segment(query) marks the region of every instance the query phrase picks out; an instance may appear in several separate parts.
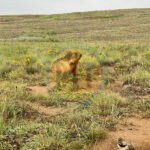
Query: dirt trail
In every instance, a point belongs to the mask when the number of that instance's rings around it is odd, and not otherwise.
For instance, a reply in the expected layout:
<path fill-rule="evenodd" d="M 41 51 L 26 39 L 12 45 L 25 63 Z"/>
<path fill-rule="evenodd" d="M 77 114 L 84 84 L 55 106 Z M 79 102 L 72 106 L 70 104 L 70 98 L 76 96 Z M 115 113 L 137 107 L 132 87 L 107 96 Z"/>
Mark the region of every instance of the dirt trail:
<path fill-rule="evenodd" d="M 58 107 L 46 107 L 39 104 L 40 103 L 34 102 L 24 101 L 24 103 L 28 105 L 35 110 L 42 114 L 48 115 L 49 116 L 53 116 L 57 115 L 62 114 L 69 110 L 68 108 Z"/>
<path fill-rule="evenodd" d="M 99 142 L 94 146 L 93 150 L 111 150 L 116 149 L 116 143 L 119 137 L 120 137 L 124 138 L 127 142 L 132 144 L 134 146 L 135 150 L 150 150 L 150 119 L 142 119 L 134 117 L 131 118 L 125 119 L 124 119 L 121 123 L 117 125 L 117 130 L 113 132 L 109 132 L 107 138 L 104 140 L 100 142 Z"/>

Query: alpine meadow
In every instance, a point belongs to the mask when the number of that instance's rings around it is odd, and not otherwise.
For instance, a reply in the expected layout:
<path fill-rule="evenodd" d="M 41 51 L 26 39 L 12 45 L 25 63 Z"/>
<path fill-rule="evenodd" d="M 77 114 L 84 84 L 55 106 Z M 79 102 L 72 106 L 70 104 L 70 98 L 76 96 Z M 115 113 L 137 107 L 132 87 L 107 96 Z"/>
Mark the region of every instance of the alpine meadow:
<path fill-rule="evenodd" d="M 127 9 L 125 10 L 98 11 L 70 13 L 53 15 L 26 15 L 0 16 L 0 150 L 117 150 L 117 140 L 121 137 L 133 145 L 136 150 L 150 150 L 150 118 L 150 20 L 150 9 Z M 66 74 L 59 83 L 59 87 L 57 87 L 56 79 L 51 66 L 59 60 L 67 66 L 63 68 L 60 63 L 60 69 L 69 68 L 68 70 L 75 69 L 74 74 Z M 70 51 L 74 51 L 75 54 L 66 59 Z M 54 68 L 58 69 L 59 65 Z"/>

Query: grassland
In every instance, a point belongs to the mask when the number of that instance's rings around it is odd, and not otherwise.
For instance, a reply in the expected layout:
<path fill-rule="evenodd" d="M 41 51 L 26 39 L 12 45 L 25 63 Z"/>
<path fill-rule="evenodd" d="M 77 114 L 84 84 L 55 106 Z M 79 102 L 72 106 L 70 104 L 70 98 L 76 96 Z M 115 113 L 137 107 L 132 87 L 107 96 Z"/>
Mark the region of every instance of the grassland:
<path fill-rule="evenodd" d="M 36 149 L 59 150 L 57 149 L 70 150 L 77 150 L 84 149 L 89 150 L 94 143 L 106 137 L 108 132 L 116 129 L 116 125 L 121 119 L 138 114 L 145 118 L 150 118 L 150 43 L 150 9 L 134 9 L 130 10 L 102 11 L 54 15 L 0 16 L 0 149 L 5 150 L 15 150 L 19 149 L 23 150 Z M 93 55 L 96 60 L 100 63 L 100 67 L 102 71 L 101 88 L 94 96 L 86 100 L 76 102 L 64 101 L 58 96 L 52 93 L 47 96 L 39 95 L 32 95 L 27 89 L 28 86 L 47 86 L 49 83 L 50 62 L 55 59 L 58 53 L 67 50 L 72 49 L 79 50 L 87 52 Z M 40 112 L 29 105 L 25 102 L 36 103 L 50 110 L 50 107 L 62 108 L 70 110 L 62 114 L 51 116 Z"/>

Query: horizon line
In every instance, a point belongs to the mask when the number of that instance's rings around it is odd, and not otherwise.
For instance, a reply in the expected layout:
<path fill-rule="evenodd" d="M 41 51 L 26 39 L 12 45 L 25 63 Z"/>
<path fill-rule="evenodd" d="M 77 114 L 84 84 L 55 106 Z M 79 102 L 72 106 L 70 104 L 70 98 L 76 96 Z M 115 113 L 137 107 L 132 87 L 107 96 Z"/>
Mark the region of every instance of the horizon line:
<path fill-rule="evenodd" d="M 20 13 L 16 14 L 17 13 L 11 14 L 0 14 L 0 16 L 17 16 L 32 15 L 59 15 L 66 14 L 79 13 L 90 12 L 105 11 L 110 11 L 121 10 L 125 10 L 140 9 L 150 9 L 150 7 L 145 7 L 141 8 L 126 8 L 112 9 L 108 9 L 98 10 L 94 10 L 80 11 L 72 11 L 68 12 L 56 13 L 50 13 L 52 14 L 47 13 L 41 14 L 43 13 L 21 13 L 19 14 Z"/>

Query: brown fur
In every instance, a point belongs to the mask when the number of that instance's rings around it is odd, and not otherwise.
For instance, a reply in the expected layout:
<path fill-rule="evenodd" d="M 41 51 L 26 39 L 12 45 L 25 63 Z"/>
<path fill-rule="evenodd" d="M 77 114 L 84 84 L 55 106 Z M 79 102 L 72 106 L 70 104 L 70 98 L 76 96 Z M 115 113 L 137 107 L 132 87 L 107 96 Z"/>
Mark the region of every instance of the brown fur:
<path fill-rule="evenodd" d="M 60 74 L 73 73 L 73 75 L 76 75 L 78 67 L 79 61 L 82 55 L 83 54 L 78 53 L 80 52 L 73 51 L 68 52 L 64 57 L 63 57 L 57 60 L 53 63 L 52 69 L 53 73 Z"/>

